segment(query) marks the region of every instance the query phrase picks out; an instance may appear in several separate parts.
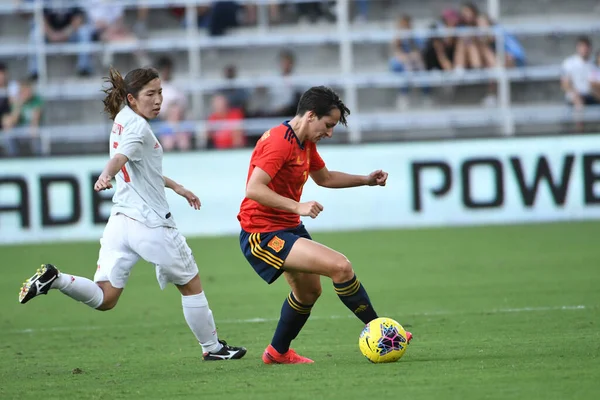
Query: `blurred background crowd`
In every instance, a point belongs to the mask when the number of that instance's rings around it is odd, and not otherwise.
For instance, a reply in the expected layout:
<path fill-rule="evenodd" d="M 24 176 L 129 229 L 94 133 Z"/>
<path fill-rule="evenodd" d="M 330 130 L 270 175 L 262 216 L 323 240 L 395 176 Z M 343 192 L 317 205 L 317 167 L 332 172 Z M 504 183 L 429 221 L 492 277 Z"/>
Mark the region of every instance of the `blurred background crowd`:
<path fill-rule="evenodd" d="M 101 79 L 112 64 L 124 73 L 135 67 L 151 65 L 160 70 L 164 97 L 161 115 L 151 125 L 166 151 L 186 151 L 194 149 L 225 149 L 252 146 L 256 137 L 275 122 L 293 116 L 300 93 L 312 85 L 326 84 L 337 89 L 353 111 L 350 130 L 341 130 L 335 143 L 431 138 L 597 131 L 600 114 L 600 51 L 599 25 L 600 3 L 591 0 L 483 1 L 465 2 L 428 0 L 260 1 L 194 1 L 170 2 L 99 0 L 0 0 L 0 155 L 4 157 L 105 152 L 109 122 L 101 112 Z"/>

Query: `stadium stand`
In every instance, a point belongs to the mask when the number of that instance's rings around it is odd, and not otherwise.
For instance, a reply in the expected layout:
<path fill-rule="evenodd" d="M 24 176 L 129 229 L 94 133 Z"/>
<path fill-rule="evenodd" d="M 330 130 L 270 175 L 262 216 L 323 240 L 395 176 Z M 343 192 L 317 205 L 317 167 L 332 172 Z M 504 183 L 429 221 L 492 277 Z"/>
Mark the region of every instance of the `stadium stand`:
<path fill-rule="evenodd" d="M 37 154 L 53 154 L 105 152 L 105 137 L 110 122 L 102 113 L 101 78 L 112 64 L 124 72 L 140 65 L 169 65 L 173 76 L 168 83 L 170 94 L 185 103 L 185 111 L 164 116 L 156 125 L 156 132 L 179 130 L 189 133 L 190 144 L 182 144 L 181 149 L 214 147 L 210 139 L 214 129 L 227 129 L 228 104 L 213 99 L 214 93 L 222 93 L 231 102 L 241 102 L 244 133 L 253 138 L 290 113 L 285 107 L 293 103 L 297 93 L 312 85 L 325 84 L 338 89 L 353 112 L 348 129 L 340 129 L 335 142 L 358 142 L 528 134 L 551 134 L 598 129 L 600 114 L 599 106 L 587 106 L 577 113 L 567 104 L 560 83 L 563 60 L 575 53 L 577 36 L 588 35 L 595 50 L 600 42 L 599 2 L 591 0 L 521 2 L 516 0 L 475 1 L 473 5 L 499 23 L 491 27 L 465 26 L 453 29 L 442 27 L 440 16 L 451 17 L 450 8 L 460 11 L 461 3 L 453 1 L 425 0 L 417 2 L 395 0 L 309 2 L 305 0 L 216 2 L 203 0 L 178 0 L 175 7 L 156 0 L 90 1 L 44 0 L 0 0 L 0 58 L 8 77 L 0 95 L 11 98 L 29 85 L 16 82 L 36 78 L 30 97 L 42 103 L 40 125 L 33 134 L 41 143 L 28 149 Z M 495 38 L 496 67 L 458 68 L 396 72 L 390 70 L 391 46 L 397 37 L 407 43 L 421 43 L 425 54 L 428 40 L 439 36 L 461 38 L 468 44 L 476 35 Z M 82 25 L 72 31 L 72 42 L 46 41 L 38 27 L 43 25 L 45 6 L 63 8 L 78 6 L 85 11 Z M 4 128 L 0 143 L 5 155 L 25 153 L 10 149 L 11 139 L 32 137 L 31 126 Z M 519 66 L 507 67 L 503 61 L 516 47 L 525 51 Z M 412 29 L 401 31 L 395 29 L 399 15 L 412 16 Z M 89 65 L 81 62 L 86 55 L 91 59 Z M 93 29 L 91 20 L 103 29 Z"/>

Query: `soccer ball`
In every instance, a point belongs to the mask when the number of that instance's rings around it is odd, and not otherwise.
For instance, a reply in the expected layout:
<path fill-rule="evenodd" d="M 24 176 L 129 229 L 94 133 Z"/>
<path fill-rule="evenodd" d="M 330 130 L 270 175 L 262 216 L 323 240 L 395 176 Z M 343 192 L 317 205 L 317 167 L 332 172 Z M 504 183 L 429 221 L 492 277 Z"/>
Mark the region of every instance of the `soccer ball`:
<path fill-rule="evenodd" d="M 373 363 L 386 363 L 398 361 L 404 354 L 408 345 L 407 337 L 405 329 L 395 320 L 388 318 L 378 318 L 368 323 L 360 334 L 359 341 L 359 346 L 362 353 L 367 359 Z"/>

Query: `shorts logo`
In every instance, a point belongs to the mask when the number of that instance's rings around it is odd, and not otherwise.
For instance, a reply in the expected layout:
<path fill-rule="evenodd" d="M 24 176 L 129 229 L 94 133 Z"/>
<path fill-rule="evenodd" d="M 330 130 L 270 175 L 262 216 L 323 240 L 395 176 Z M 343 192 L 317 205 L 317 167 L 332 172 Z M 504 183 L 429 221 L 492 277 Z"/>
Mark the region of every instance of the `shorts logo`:
<path fill-rule="evenodd" d="M 278 252 L 282 250 L 285 244 L 285 241 L 276 236 L 272 239 L 271 239 L 267 245 L 269 247 L 275 251 L 276 252 Z"/>

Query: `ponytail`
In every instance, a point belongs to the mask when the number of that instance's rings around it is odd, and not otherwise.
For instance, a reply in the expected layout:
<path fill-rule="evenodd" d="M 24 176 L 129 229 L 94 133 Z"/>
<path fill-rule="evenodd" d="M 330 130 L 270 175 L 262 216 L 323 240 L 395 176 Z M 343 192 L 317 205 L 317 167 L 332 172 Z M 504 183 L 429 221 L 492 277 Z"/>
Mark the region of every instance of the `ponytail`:
<path fill-rule="evenodd" d="M 127 97 L 127 90 L 124 78 L 122 76 L 118 70 L 113 67 L 111 67 L 109 71 L 109 77 L 103 79 L 112 86 L 102 91 L 107 94 L 106 95 L 103 101 L 104 105 L 104 110 L 110 117 L 113 121 L 115 119 Z"/>

